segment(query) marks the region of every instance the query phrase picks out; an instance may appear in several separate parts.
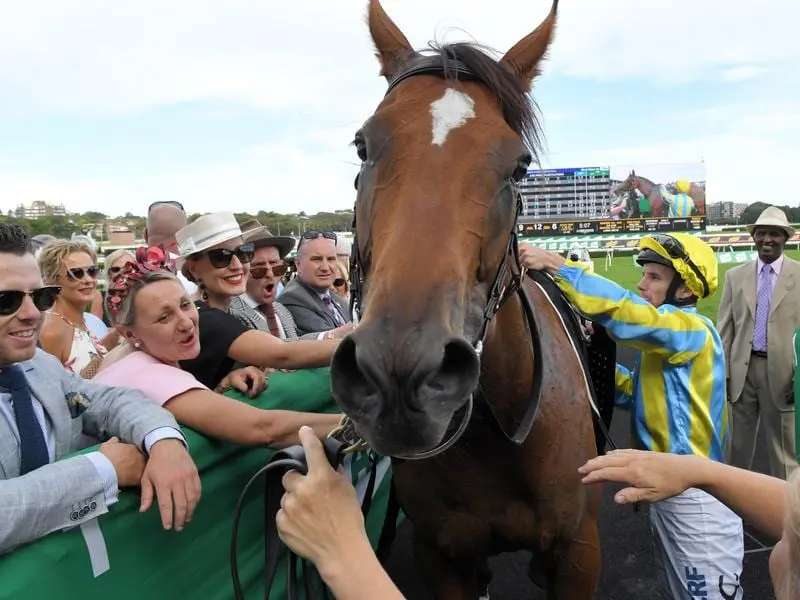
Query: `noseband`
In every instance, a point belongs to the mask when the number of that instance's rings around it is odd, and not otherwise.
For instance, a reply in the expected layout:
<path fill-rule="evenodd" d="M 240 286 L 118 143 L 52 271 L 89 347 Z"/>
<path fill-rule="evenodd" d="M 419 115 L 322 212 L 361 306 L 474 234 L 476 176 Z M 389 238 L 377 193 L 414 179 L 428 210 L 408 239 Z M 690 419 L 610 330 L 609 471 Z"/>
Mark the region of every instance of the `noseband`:
<path fill-rule="evenodd" d="M 516 292 L 520 293 L 534 340 L 534 369 L 533 400 L 515 434 L 506 437 L 518 446 L 524 441 L 531 429 L 541 387 L 541 352 L 535 319 L 530 301 L 520 285 L 524 274 L 520 269 L 517 234 L 517 221 L 522 212 L 522 196 L 515 180 L 510 178 L 505 182 L 514 196 L 516 205 L 515 219 L 509 234 L 506 251 L 497 269 L 482 316 L 482 322 L 472 346 L 479 360 L 482 354 L 490 323 L 507 299 Z M 425 58 L 394 78 L 389 84 L 386 95 L 402 82 L 414 76 L 427 75 L 481 82 L 480 78 L 462 61 L 455 59 L 443 59 L 437 55 Z M 363 308 L 363 289 L 367 276 L 360 257 L 357 233 L 354 233 L 350 263 L 351 285 L 350 289 L 352 318 L 354 323 L 359 322 Z M 396 455 L 391 458 L 405 460 L 424 460 L 439 455 L 451 447 L 462 437 L 471 419 L 474 403 L 474 393 L 470 395 L 459 423 L 454 432 L 438 445 L 428 451 L 407 455 Z M 353 231 L 356 232 L 356 210 L 354 210 Z M 354 184 L 358 190 L 359 176 Z"/>

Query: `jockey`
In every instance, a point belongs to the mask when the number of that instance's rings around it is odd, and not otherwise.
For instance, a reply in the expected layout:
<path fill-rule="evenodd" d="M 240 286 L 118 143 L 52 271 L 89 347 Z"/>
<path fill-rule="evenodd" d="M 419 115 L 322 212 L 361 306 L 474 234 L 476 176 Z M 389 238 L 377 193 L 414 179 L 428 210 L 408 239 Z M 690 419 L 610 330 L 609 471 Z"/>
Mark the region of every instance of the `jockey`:
<path fill-rule="evenodd" d="M 689 194 L 692 185 L 686 180 L 679 180 L 674 185 L 676 193 L 672 194 L 667 191 L 666 186 L 661 185 L 661 195 L 664 202 L 669 207 L 667 216 L 674 218 L 687 217 L 691 216 L 695 209 L 694 199 Z"/>
<path fill-rule="evenodd" d="M 711 296 L 718 286 L 718 267 L 714 251 L 696 236 L 678 233 L 650 235 L 640 240 L 636 262 L 643 266 L 643 276 L 638 286 L 641 297 L 585 269 L 583 265 L 526 244 L 520 244 L 520 262 L 524 268 L 549 271 L 568 300 L 586 317 L 604 327 L 615 342 L 638 350 L 633 371 L 617 365 L 618 406 L 630 408 L 636 448 L 679 454 L 695 454 L 722 462 L 728 433 L 725 382 L 725 362 L 720 337 L 711 321 L 696 311 L 697 300 Z M 743 531 L 741 519 L 712 496 L 699 489 L 691 489 L 672 499 L 653 504 L 650 513 L 657 563 L 661 568 L 663 586 L 672 598 L 740 599 L 743 593 L 739 584 L 743 557 Z"/>

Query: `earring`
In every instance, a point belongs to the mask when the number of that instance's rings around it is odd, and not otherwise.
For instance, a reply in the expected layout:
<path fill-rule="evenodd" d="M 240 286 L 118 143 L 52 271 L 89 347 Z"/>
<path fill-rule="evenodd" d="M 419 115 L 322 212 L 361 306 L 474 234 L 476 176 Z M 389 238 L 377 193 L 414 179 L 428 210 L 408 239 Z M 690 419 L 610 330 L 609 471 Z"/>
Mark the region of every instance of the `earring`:
<path fill-rule="evenodd" d="M 200 296 L 202 301 L 204 302 L 208 302 L 208 295 L 205 287 L 201 280 L 199 283 L 198 281 L 198 286 L 201 292 Z"/>
<path fill-rule="evenodd" d="M 134 348 L 139 349 L 141 345 L 139 342 L 134 342 Z"/>

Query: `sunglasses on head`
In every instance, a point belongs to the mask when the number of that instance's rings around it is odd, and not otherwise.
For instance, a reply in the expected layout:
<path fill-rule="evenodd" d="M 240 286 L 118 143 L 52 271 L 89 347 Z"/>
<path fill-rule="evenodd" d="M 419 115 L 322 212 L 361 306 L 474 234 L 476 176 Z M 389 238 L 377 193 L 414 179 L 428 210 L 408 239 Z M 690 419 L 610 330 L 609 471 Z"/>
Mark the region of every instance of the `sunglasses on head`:
<path fill-rule="evenodd" d="M 156 201 L 149 206 L 147 211 L 148 213 L 155 207 L 161 205 L 168 205 L 178 207 L 181 211 L 186 212 L 183 206 L 180 202 L 174 201 Z"/>
<path fill-rule="evenodd" d="M 30 296 L 36 308 L 41 312 L 51 309 L 55 302 L 61 290 L 61 286 L 46 286 L 34 290 L 28 291 L 8 290 L 0 291 L 0 316 L 7 316 L 16 313 L 20 308 L 26 295 Z"/>
<path fill-rule="evenodd" d="M 96 265 L 92 265 L 86 268 L 71 268 L 67 269 L 67 275 L 71 278 L 75 280 L 79 280 L 83 279 L 84 275 L 88 275 L 91 279 L 96 279 L 100 271 L 100 267 Z"/>
<path fill-rule="evenodd" d="M 320 236 L 326 239 L 332 240 L 335 243 L 337 243 L 337 237 L 335 233 L 328 231 L 308 230 L 302 234 L 300 242 L 300 247 L 307 240 L 314 240 L 319 238 Z"/>
<path fill-rule="evenodd" d="M 255 267 L 251 265 L 250 276 L 254 279 L 264 279 L 270 270 L 274 277 L 281 277 L 286 273 L 287 269 L 286 264 L 279 264 L 277 265 L 260 265 Z"/>
<path fill-rule="evenodd" d="M 232 250 L 222 248 L 210 250 L 204 252 L 209 258 L 212 265 L 216 268 L 225 268 L 229 266 L 234 256 L 236 256 L 242 264 L 250 263 L 253 257 L 255 249 L 253 243 L 244 244 Z"/>

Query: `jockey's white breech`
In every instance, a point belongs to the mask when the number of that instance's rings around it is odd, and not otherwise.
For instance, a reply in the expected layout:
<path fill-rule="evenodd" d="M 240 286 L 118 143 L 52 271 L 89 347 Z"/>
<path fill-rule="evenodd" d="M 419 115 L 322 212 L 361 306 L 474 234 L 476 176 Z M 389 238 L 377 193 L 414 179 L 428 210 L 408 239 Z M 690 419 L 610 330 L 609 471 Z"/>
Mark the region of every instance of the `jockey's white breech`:
<path fill-rule="evenodd" d="M 742 520 L 721 502 L 702 490 L 690 489 L 680 495 L 654 504 L 650 506 L 650 517 L 653 535 L 656 564 L 666 598 L 677 600 L 741 600 L 743 596 L 740 580 L 742 572 L 744 545 Z"/>

